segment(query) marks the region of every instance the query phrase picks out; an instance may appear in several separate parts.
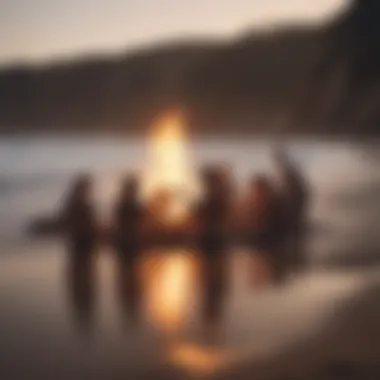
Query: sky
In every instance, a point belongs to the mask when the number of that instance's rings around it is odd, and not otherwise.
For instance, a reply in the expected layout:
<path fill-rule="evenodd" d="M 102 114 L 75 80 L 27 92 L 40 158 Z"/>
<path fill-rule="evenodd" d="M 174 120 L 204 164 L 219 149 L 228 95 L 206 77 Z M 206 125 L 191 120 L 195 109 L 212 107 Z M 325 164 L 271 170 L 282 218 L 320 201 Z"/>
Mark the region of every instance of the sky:
<path fill-rule="evenodd" d="M 90 53 L 105 53 L 134 48 L 159 42 L 183 39 L 199 38 L 204 36 L 230 38 L 245 30 L 271 26 L 292 22 L 322 22 L 343 8 L 349 0 L 0 0 L 0 65 L 22 61 L 46 61 Z"/>

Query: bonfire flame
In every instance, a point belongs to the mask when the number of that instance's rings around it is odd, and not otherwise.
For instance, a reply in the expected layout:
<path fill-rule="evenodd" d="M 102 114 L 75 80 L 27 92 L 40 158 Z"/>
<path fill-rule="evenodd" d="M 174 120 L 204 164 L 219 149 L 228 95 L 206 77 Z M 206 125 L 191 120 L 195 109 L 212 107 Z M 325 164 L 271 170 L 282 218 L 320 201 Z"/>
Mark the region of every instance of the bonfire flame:
<path fill-rule="evenodd" d="M 156 122 L 149 137 L 148 145 L 148 168 L 145 180 L 145 195 L 152 207 L 156 210 L 161 221 L 169 223 L 176 223 L 182 221 L 187 217 L 191 200 L 194 195 L 194 181 L 192 172 L 189 161 L 187 145 L 187 139 L 185 131 L 183 114 L 176 111 L 167 114 Z"/>

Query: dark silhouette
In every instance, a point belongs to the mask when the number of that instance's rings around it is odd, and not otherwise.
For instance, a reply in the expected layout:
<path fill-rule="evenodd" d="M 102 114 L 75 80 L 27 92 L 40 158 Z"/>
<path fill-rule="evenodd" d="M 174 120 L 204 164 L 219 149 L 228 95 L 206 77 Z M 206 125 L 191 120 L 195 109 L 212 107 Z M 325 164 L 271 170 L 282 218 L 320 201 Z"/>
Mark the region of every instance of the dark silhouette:
<path fill-rule="evenodd" d="M 307 219 L 309 204 L 309 190 L 305 180 L 300 171 L 284 152 L 280 151 L 274 155 L 277 168 L 280 178 L 280 186 L 278 196 L 281 203 L 284 215 L 284 224 L 286 227 L 286 231 L 288 243 L 288 258 L 293 266 L 301 267 L 305 265 L 306 261 L 304 244 L 306 235 Z"/>
<path fill-rule="evenodd" d="M 232 183 L 226 171 L 220 167 L 216 166 L 209 166 L 202 169 L 203 197 L 196 208 L 196 223 L 198 227 L 198 246 L 201 254 L 202 312 L 202 318 L 206 328 L 217 324 L 222 315 L 224 295 L 227 289 L 226 254 L 228 243 L 227 235 L 229 218 L 231 213 L 230 206 L 230 202 Z"/>
<path fill-rule="evenodd" d="M 114 245 L 116 253 L 117 276 L 116 274 L 117 294 L 119 303 L 124 315 L 134 320 L 136 310 L 138 306 L 139 296 L 140 291 L 139 286 L 138 271 L 137 264 L 142 243 L 141 238 L 141 231 L 144 214 L 143 207 L 139 199 L 140 186 L 139 181 L 136 177 L 130 176 L 125 178 L 121 188 L 120 197 L 116 203 L 114 211 Z"/>
<path fill-rule="evenodd" d="M 76 258 L 72 256 L 68 263 L 67 272 L 67 279 L 66 277 L 70 305 L 75 321 L 80 329 L 87 334 L 93 325 L 96 305 L 96 285 L 94 269 L 94 264 L 92 259 Z"/>
<path fill-rule="evenodd" d="M 205 328 L 217 325 L 222 317 L 225 298 L 228 290 L 228 276 L 227 255 L 226 248 L 219 245 L 217 251 L 215 251 L 209 246 L 205 249 L 201 251 L 201 288 L 202 292 L 201 296 L 202 314 L 202 318 Z"/>
<path fill-rule="evenodd" d="M 225 177 L 221 175 L 221 171 L 219 167 L 206 167 L 202 170 L 203 196 L 196 209 L 195 214 L 199 235 L 199 243 L 202 251 L 218 252 L 218 246 L 223 247 L 226 243 L 228 223 L 231 214 L 230 205 L 230 194 Z"/>
<path fill-rule="evenodd" d="M 135 254 L 139 251 L 141 243 L 140 235 L 144 214 L 143 206 L 139 199 L 140 185 L 139 180 L 133 176 L 129 176 L 124 181 L 121 188 L 120 197 L 116 203 L 114 210 L 114 222 L 115 242 L 116 250 L 120 258 L 127 261 L 134 260 Z"/>
<path fill-rule="evenodd" d="M 141 297 L 141 287 L 138 268 L 136 261 L 128 265 L 124 260 L 119 260 L 117 264 L 116 283 L 116 292 L 118 305 L 122 313 L 123 318 L 125 322 L 129 322 L 136 323 L 139 318 L 139 312 Z"/>
<path fill-rule="evenodd" d="M 84 175 L 77 179 L 69 195 L 62 214 L 62 219 L 65 233 L 67 237 L 70 250 L 73 256 L 86 258 L 90 257 L 94 250 L 96 244 L 98 228 L 95 216 L 95 211 L 91 201 L 92 193 L 92 180 L 90 176 Z"/>
<path fill-rule="evenodd" d="M 89 176 L 85 175 L 78 178 L 73 187 L 69 195 L 63 211 L 62 220 L 67 241 L 67 245 L 69 254 L 67 278 L 69 295 L 75 317 L 80 327 L 85 330 L 89 328 L 92 323 L 95 308 L 94 255 L 96 249 L 98 236 L 98 230 L 96 222 L 95 213 L 91 200 L 92 184 L 92 180 Z"/>
<path fill-rule="evenodd" d="M 248 240 L 253 248 L 262 255 L 264 259 L 273 267 L 274 276 L 276 280 L 281 280 L 284 274 L 284 259 L 283 255 L 285 234 L 283 208 L 276 195 L 270 181 L 264 176 L 255 176 L 249 185 L 247 202 L 244 206 L 245 210 L 244 224 Z"/>

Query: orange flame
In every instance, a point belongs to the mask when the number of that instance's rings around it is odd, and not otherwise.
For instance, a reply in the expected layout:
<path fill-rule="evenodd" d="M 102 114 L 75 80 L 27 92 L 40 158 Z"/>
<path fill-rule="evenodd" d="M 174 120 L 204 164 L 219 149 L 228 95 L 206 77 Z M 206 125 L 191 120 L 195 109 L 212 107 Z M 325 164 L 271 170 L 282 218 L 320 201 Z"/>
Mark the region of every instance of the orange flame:
<path fill-rule="evenodd" d="M 149 137 L 148 145 L 149 164 L 145 180 L 145 197 L 150 200 L 156 198 L 164 210 L 160 210 L 160 218 L 167 222 L 177 222 L 185 218 L 188 211 L 190 199 L 194 194 L 194 179 L 188 155 L 187 138 L 185 131 L 183 114 L 177 111 L 166 114 L 156 122 Z"/>

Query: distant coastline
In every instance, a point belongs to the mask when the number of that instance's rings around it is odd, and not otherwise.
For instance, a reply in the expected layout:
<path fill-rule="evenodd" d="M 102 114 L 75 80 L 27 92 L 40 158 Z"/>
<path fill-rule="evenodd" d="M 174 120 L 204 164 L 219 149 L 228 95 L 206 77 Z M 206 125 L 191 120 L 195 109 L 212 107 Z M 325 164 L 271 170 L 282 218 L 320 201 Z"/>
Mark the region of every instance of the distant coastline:
<path fill-rule="evenodd" d="M 135 134 L 144 130 L 158 114 L 174 107 L 184 107 L 191 116 L 190 125 L 200 134 L 226 135 L 275 134 L 327 135 L 336 136 L 351 135 L 373 136 L 379 134 L 380 116 L 380 23 L 380 2 L 372 1 L 355 1 L 345 12 L 329 23 L 318 26 L 289 26 L 245 35 L 233 41 L 207 40 L 186 41 L 137 50 L 124 54 L 101 57 L 97 56 L 41 65 L 26 65 L 0 70 L 0 134 L 40 132 L 77 132 L 110 133 L 110 131 Z"/>

